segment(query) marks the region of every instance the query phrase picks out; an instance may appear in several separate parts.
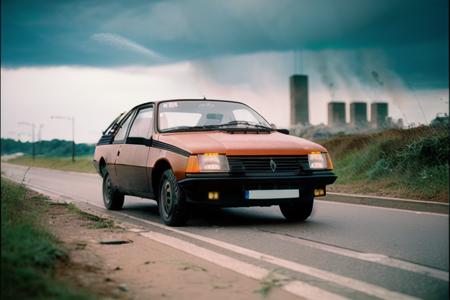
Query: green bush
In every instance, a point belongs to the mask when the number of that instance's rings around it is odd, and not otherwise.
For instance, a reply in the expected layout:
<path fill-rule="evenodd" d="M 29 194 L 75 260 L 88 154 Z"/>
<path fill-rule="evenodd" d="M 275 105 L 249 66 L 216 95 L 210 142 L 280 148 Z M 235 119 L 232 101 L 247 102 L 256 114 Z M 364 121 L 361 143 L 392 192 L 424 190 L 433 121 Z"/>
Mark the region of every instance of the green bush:
<path fill-rule="evenodd" d="M 436 128 L 424 127 L 402 130 L 398 129 L 363 135 L 359 134 L 335 138 L 321 142 L 329 151 L 334 159 L 335 171 L 338 176 L 337 184 L 349 184 L 364 181 L 364 185 L 377 184 L 381 182 L 386 183 L 386 189 L 394 187 L 398 190 L 404 189 L 407 196 L 430 199 L 439 199 L 443 201 L 448 201 L 448 177 L 449 132 L 447 127 Z"/>

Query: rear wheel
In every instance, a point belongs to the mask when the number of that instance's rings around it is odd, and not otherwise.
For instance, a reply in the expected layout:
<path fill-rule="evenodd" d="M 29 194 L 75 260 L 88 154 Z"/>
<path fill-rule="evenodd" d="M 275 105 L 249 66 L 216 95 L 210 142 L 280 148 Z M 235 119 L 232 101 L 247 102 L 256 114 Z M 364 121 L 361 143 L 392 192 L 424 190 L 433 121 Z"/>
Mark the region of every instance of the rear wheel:
<path fill-rule="evenodd" d="M 292 221 L 303 221 L 307 219 L 311 214 L 313 207 L 314 197 L 312 193 L 306 193 L 300 196 L 300 198 L 288 203 L 283 204 L 279 205 L 281 211 L 283 215 L 287 220 Z"/>
<path fill-rule="evenodd" d="M 188 205 L 185 200 L 185 197 L 177 182 L 176 178 L 170 169 L 164 172 L 161 179 L 160 183 L 159 194 L 159 201 L 158 205 L 161 219 L 166 225 L 173 226 L 180 226 L 184 225 L 187 221 L 189 217 L 189 209 Z"/>
<path fill-rule="evenodd" d="M 124 195 L 121 193 L 112 185 L 111 180 L 109 175 L 106 171 L 103 177 L 103 200 L 105 207 L 109 210 L 118 210 L 122 209 L 124 202 Z"/>

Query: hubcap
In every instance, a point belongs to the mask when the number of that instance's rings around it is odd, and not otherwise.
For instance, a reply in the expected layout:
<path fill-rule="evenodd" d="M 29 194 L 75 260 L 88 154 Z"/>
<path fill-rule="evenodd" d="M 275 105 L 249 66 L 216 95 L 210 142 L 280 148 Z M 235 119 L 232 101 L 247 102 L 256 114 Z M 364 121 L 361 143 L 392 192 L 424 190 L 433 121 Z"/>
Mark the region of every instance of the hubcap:
<path fill-rule="evenodd" d="M 111 203 L 110 202 L 111 188 L 111 184 L 109 176 L 108 176 L 105 181 L 104 188 L 104 199 L 107 204 Z"/>
<path fill-rule="evenodd" d="M 173 197 L 171 185 L 169 181 L 165 181 L 163 184 L 161 192 L 164 211 L 165 217 L 168 217 L 170 214 L 172 209 Z"/>

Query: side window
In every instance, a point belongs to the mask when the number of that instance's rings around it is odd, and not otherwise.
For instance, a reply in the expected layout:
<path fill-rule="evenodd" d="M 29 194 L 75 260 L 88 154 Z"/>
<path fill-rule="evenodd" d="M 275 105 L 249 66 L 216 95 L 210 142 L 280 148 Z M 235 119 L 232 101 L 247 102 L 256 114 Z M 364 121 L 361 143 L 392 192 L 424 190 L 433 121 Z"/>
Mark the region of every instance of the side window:
<path fill-rule="evenodd" d="M 153 127 L 153 107 L 148 107 L 150 108 L 145 108 L 140 110 L 135 118 L 128 136 L 130 137 L 139 138 L 144 138 L 149 139 L 151 135 Z"/>
<path fill-rule="evenodd" d="M 125 121 L 121 126 L 116 135 L 115 134 L 114 142 L 119 142 L 124 141 L 127 130 L 131 121 L 133 115 L 134 115 L 133 113 L 129 115 Z"/>

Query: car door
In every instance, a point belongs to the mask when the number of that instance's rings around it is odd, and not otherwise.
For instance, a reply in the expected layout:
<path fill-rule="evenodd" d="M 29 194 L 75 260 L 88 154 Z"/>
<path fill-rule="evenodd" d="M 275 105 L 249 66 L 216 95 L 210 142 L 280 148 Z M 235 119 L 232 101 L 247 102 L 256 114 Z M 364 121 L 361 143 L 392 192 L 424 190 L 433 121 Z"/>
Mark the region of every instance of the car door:
<path fill-rule="evenodd" d="M 120 154 L 121 147 L 125 142 L 128 130 L 130 126 L 132 120 L 135 114 L 135 110 L 125 115 L 123 120 L 120 121 L 120 124 L 116 130 L 115 128 L 114 138 L 108 152 L 109 161 L 107 162 L 108 170 L 113 185 L 119 187 L 122 191 L 124 188 L 123 184 L 118 176 L 118 172 L 117 159 Z"/>
<path fill-rule="evenodd" d="M 117 174 L 120 179 L 121 184 L 128 193 L 139 195 L 145 195 L 149 193 L 150 189 L 150 179 L 147 170 L 147 164 L 153 129 L 153 118 L 154 108 L 152 104 L 138 109 L 129 129 L 124 143 L 120 147 L 116 162 L 117 169 Z"/>

